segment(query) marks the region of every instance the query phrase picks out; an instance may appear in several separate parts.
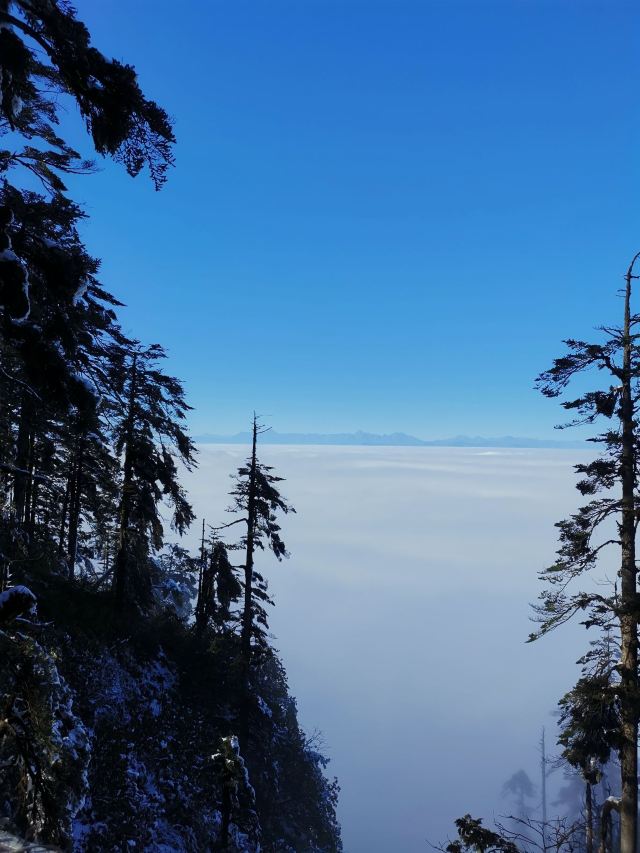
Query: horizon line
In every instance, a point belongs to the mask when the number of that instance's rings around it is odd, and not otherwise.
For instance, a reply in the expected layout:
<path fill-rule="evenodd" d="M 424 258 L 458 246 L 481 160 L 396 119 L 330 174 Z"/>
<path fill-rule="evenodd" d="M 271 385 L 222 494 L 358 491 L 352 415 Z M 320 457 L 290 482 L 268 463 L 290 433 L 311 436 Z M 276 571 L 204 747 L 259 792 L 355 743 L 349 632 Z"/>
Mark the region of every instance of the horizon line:
<path fill-rule="evenodd" d="M 494 447 L 530 449 L 583 449 L 587 447 L 588 441 L 577 439 L 570 440 L 536 438 L 506 434 L 501 436 L 487 436 L 460 434 L 446 438 L 432 439 L 424 439 L 399 431 L 384 434 L 370 433 L 365 431 L 324 433 L 284 432 L 270 430 L 263 435 L 262 444 L 290 444 L 350 446 L 411 446 L 436 447 L 440 446 L 461 447 Z M 251 434 L 247 431 L 240 431 L 233 434 L 200 433 L 192 438 L 195 443 L 208 444 L 251 444 Z"/>

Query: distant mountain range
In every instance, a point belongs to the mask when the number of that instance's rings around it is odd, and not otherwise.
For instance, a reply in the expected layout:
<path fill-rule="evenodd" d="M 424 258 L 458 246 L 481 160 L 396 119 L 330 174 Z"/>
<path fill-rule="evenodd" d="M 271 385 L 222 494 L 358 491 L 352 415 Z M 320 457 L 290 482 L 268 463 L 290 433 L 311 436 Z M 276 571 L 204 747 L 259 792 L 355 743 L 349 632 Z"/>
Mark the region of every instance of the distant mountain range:
<path fill-rule="evenodd" d="M 488 437 L 459 435 L 451 438 L 430 440 L 423 440 L 411 435 L 399 432 L 383 435 L 364 432 L 327 434 L 301 433 L 281 433 L 271 430 L 260 435 L 260 444 L 287 445 L 330 445 L 363 446 L 405 446 L 503 448 L 536 448 L 585 449 L 588 445 L 582 441 L 539 439 L 512 436 Z M 240 432 L 233 435 L 221 435 L 205 434 L 193 437 L 196 443 L 234 444 L 251 444 L 251 436 L 250 432 Z"/>

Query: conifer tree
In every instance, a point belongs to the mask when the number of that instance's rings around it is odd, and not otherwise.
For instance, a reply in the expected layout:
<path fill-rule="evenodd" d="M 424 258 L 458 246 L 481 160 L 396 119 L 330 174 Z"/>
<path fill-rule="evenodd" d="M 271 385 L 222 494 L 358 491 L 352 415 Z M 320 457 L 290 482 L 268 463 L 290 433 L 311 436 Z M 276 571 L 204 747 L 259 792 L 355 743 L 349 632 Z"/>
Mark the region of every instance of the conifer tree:
<path fill-rule="evenodd" d="M 186 622 L 192 613 L 192 602 L 197 589 L 198 563 L 197 559 L 190 555 L 189 551 L 175 542 L 166 545 L 160 554 L 151 560 L 153 593 L 156 606 L 165 612 L 178 617 L 181 621 Z"/>
<path fill-rule="evenodd" d="M 159 346 L 145 347 L 124 335 L 115 314 L 121 303 L 98 282 L 99 262 L 88 253 L 77 232 L 82 211 L 65 196 L 65 175 L 91 172 L 95 166 L 72 149 L 58 129 L 60 111 L 75 101 L 98 154 L 114 158 L 133 176 L 146 168 L 159 189 L 172 162 L 173 131 L 166 113 L 140 91 L 133 67 L 108 59 L 91 45 L 88 32 L 67 0 L 0 0 L 0 567 L 1 643 L 5 664 L 0 673 L 0 795 L 11 830 L 67 849 L 80 834 L 86 850 L 140 845 L 172 849 L 186 837 L 194 850 L 215 845 L 217 793 L 224 809 L 223 835 L 243 849 L 275 849 L 342 850 L 336 812 L 338 786 L 321 773 L 326 762 L 299 728 L 284 670 L 267 641 L 267 582 L 254 565 L 256 549 L 270 548 L 279 560 L 286 555 L 275 514 L 291 510 L 277 490 L 278 478 L 256 458 L 258 424 L 254 421 L 252 458 L 240 469 L 232 498 L 246 528 L 243 588 L 223 542 L 212 541 L 201 583 L 201 623 L 214 629 L 216 643 L 192 642 L 185 631 L 198 566 L 177 544 L 155 557 L 164 540 L 163 515 L 168 503 L 177 533 L 186 530 L 194 515 L 179 480 L 179 467 L 194 464 L 194 447 L 183 426 L 188 408 L 181 383 L 157 367 L 165 352 Z M 112 645 L 112 627 L 99 624 L 106 579 L 112 580 L 118 607 L 147 606 L 162 625 L 162 638 L 146 613 L 130 613 L 145 630 L 145 642 Z M 229 724 L 229 709 L 238 700 L 235 670 L 239 659 L 245 668 L 240 718 L 248 721 L 249 697 L 257 708 L 252 762 L 257 766 L 256 796 Z M 41 181 L 41 194 L 18 187 L 21 169 Z M 211 774 L 211 746 L 222 738 L 222 747 Z M 276 791 L 292 804 L 285 814 Z M 47 622 L 38 625 L 37 600 Z"/>
<path fill-rule="evenodd" d="M 529 817 L 529 805 L 527 801 L 532 799 L 535 794 L 535 787 L 529 776 L 524 770 L 520 769 L 511 776 L 503 785 L 502 792 L 503 796 L 508 796 L 513 798 L 517 809 L 517 818 L 521 819 L 525 819 Z"/>
<path fill-rule="evenodd" d="M 113 307 L 119 303 L 99 285 L 95 275 L 99 264 L 88 255 L 78 235 L 76 224 L 82 215 L 77 207 L 60 195 L 49 198 L 5 187 L 0 199 L 13 212 L 8 232 L 29 281 L 29 319 L 17 323 L 8 311 L 0 309 L 4 332 L 0 355 L 0 386 L 3 397 L 3 433 L 0 477 L 14 523 L 33 534 L 37 523 L 57 529 L 59 554 L 73 572 L 83 513 L 88 512 L 96 519 L 110 513 L 102 498 L 112 493 L 112 480 L 117 476 L 104 414 L 112 391 L 109 370 L 112 349 L 127 343 L 116 322 Z"/>
<path fill-rule="evenodd" d="M 467 814 L 461 818 L 456 819 L 455 823 L 458 834 L 458 838 L 448 844 L 445 849 L 446 853 L 520 853 L 516 844 L 502 833 L 490 830 L 482 825 L 482 819 L 475 818 Z"/>
<path fill-rule="evenodd" d="M 573 689 L 559 701 L 561 713 L 560 720 L 561 731 L 558 741 L 563 748 L 562 756 L 569 764 L 580 772 L 585 784 L 585 802 L 586 820 L 585 843 L 586 853 L 593 853 L 594 837 L 593 788 L 600 780 L 603 768 L 609 760 L 611 751 L 621 747 L 620 718 L 617 697 L 608 672 L 582 677 Z"/>
<path fill-rule="evenodd" d="M 240 753 L 240 746 L 237 737 L 232 735 L 221 739 L 220 750 L 212 756 L 213 765 L 217 771 L 221 789 L 220 803 L 221 821 L 221 828 L 216 850 L 227 851 L 230 847 L 232 826 L 236 823 L 236 834 L 238 825 L 243 827 L 242 849 L 252 852 L 260 850 L 260 827 L 255 810 L 255 792 L 250 783 L 244 760 Z"/>
<path fill-rule="evenodd" d="M 603 342 L 593 343 L 570 339 L 565 341 L 569 351 L 537 379 L 542 393 L 549 397 L 559 397 L 577 375 L 597 371 L 607 376 L 609 383 L 562 403 L 564 408 L 577 414 L 571 424 L 593 424 L 603 419 L 607 422 L 606 430 L 591 440 L 603 446 L 603 454 L 592 463 L 576 465 L 576 471 L 583 476 L 577 486 L 581 494 L 592 499 L 567 520 L 559 522 L 560 544 L 557 561 L 542 574 L 550 588 L 542 592 L 536 611 L 541 628 L 529 639 L 535 639 L 580 613 L 585 613 L 584 625 L 608 629 L 615 625 L 620 637 L 619 683 L 616 688 L 620 711 L 621 819 L 621 853 L 635 853 L 637 845 L 638 779 L 637 760 L 638 718 L 638 611 L 635 548 L 638 500 L 638 474 L 636 456 L 638 450 L 637 417 L 639 401 L 640 353 L 636 329 L 640 318 L 631 311 L 632 280 L 637 254 L 628 268 L 625 278 L 623 323 L 620 327 L 602 327 Z M 591 588 L 568 593 L 569 586 L 597 565 L 600 552 L 609 547 L 615 548 L 619 558 L 620 590 L 616 587 L 606 594 Z M 597 539 L 607 521 L 615 523 L 613 534 Z"/>
<path fill-rule="evenodd" d="M 114 571 L 115 606 L 122 611 L 127 601 L 148 599 L 150 590 L 146 559 L 150 549 L 157 550 L 162 546 L 164 533 L 159 507 L 163 499 L 172 507 L 172 526 L 181 536 L 193 520 L 193 511 L 178 480 L 177 460 L 189 470 L 194 463 L 194 445 L 182 426 L 189 409 L 181 383 L 176 379 L 165 374 L 155 364 L 166 355 L 159 344 L 146 348 L 139 346 L 129 351 L 118 349 L 113 351 L 112 376 L 119 398 L 124 401 L 115 430 L 115 449 L 123 457 L 123 470 L 119 506 L 119 542 Z M 122 384 L 116 385 L 119 376 Z"/>
<path fill-rule="evenodd" d="M 73 98 L 84 120 L 96 151 L 122 163 L 130 174 L 136 176 L 146 165 L 156 187 L 160 187 L 172 162 L 173 131 L 167 113 L 142 93 L 133 67 L 107 58 L 91 44 L 89 32 L 66 0 L 0 0 L 0 136 L 10 134 L 23 136 L 25 144 L 21 149 L 13 146 L 0 151 L 0 175 L 14 166 L 32 171 L 53 193 L 65 190 L 60 174 L 90 171 L 93 164 L 84 160 L 57 133 L 62 94 Z"/>
<path fill-rule="evenodd" d="M 231 493 L 233 501 L 229 511 L 243 514 L 241 520 L 247 527 L 239 547 L 244 551 L 244 597 L 242 613 L 241 648 L 245 667 L 250 668 L 253 645 L 258 648 L 265 644 L 265 633 L 268 627 L 265 604 L 271 603 L 265 578 L 254 566 L 255 551 L 267 548 L 280 560 L 289 556 L 280 534 L 280 527 L 277 521 L 277 512 L 296 512 L 279 493 L 277 486 L 284 479 L 273 474 L 273 468 L 260 462 L 257 456 L 257 446 L 258 436 L 265 431 L 254 414 L 252 429 L 252 448 L 250 456 L 235 476 L 236 484 Z"/>
<path fill-rule="evenodd" d="M 210 625 L 220 632 L 224 629 L 231 619 L 231 606 L 242 596 L 242 587 L 237 577 L 235 568 L 230 561 L 227 548 L 223 542 L 215 537 L 208 551 L 203 550 L 201 558 L 201 574 L 195 611 L 196 630 L 201 635 Z"/>
<path fill-rule="evenodd" d="M 272 603 L 268 594 L 266 578 L 255 567 L 255 552 L 267 548 L 280 560 L 288 556 L 277 519 L 278 510 L 286 514 L 295 511 L 279 493 L 277 486 L 284 479 L 272 473 L 273 468 L 260 462 L 257 455 L 258 436 L 265 431 L 254 414 L 252 429 L 252 447 L 250 456 L 235 476 L 236 485 L 231 494 L 233 502 L 228 511 L 242 515 L 237 521 L 247 527 L 238 547 L 244 552 L 244 573 L 240 644 L 241 648 L 242 696 L 240 711 L 240 740 L 244 750 L 248 738 L 249 712 L 251 701 L 251 671 L 257 655 L 268 647 L 267 639 L 268 621 L 265 606 Z"/>

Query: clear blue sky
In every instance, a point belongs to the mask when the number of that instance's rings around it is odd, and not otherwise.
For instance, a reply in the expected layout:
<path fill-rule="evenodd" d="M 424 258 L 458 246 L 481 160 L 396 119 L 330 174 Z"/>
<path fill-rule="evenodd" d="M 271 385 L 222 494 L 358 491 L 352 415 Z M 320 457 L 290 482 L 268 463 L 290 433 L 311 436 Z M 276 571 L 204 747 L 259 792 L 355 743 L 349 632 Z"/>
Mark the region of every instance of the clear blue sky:
<path fill-rule="evenodd" d="M 160 341 L 170 349 L 169 369 L 184 380 L 193 406 L 193 431 L 228 432 L 246 428 L 254 407 L 280 431 L 402 430 L 429 438 L 458 432 L 550 436 L 559 410 L 532 390 L 534 375 L 549 364 L 563 336 L 585 336 L 598 323 L 615 322 L 621 306 L 614 294 L 629 259 L 640 246 L 638 204 L 640 7 L 632 1 L 544 0 L 420 0 L 268 0 L 176 3 L 163 0 L 78 0 L 79 11 L 102 51 L 135 64 L 146 92 L 176 117 L 177 166 L 160 195 L 142 177 L 134 181 L 109 164 L 99 176 L 73 181 L 73 194 L 84 202 L 92 221 L 85 231 L 91 250 L 104 259 L 103 280 L 126 304 L 124 326 L 147 342 Z"/>

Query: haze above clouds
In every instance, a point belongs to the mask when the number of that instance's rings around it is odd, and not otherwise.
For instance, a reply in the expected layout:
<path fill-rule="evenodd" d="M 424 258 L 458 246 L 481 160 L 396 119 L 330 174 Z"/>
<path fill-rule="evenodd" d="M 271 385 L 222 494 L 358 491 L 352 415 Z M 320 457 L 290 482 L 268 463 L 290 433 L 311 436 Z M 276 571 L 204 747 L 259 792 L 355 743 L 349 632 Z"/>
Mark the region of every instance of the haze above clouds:
<path fill-rule="evenodd" d="M 291 559 L 280 564 L 258 555 L 276 602 L 270 620 L 306 730 L 322 729 L 333 771 L 342 785 L 340 812 L 346 853 L 423 853 L 452 833 L 454 818 L 466 812 L 487 818 L 510 810 L 500 794 L 502 783 L 521 767 L 537 782 L 536 745 L 544 724 L 549 744 L 555 743 L 554 705 L 578 677 L 575 663 L 590 638 L 581 627 L 569 627 L 530 646 L 524 642 L 531 628 L 529 604 L 540 590 L 536 572 L 552 562 L 556 546 L 555 523 L 579 505 L 572 465 L 588 456 L 589 451 L 400 447 L 310 447 L 264 446 L 259 456 L 286 479 L 281 490 L 298 511 L 281 521 Z M 213 524 L 224 523 L 231 475 L 248 453 L 244 446 L 201 445 L 199 470 L 184 479 L 199 518 Z M 197 523 L 190 534 L 192 546 L 198 541 Z"/>

